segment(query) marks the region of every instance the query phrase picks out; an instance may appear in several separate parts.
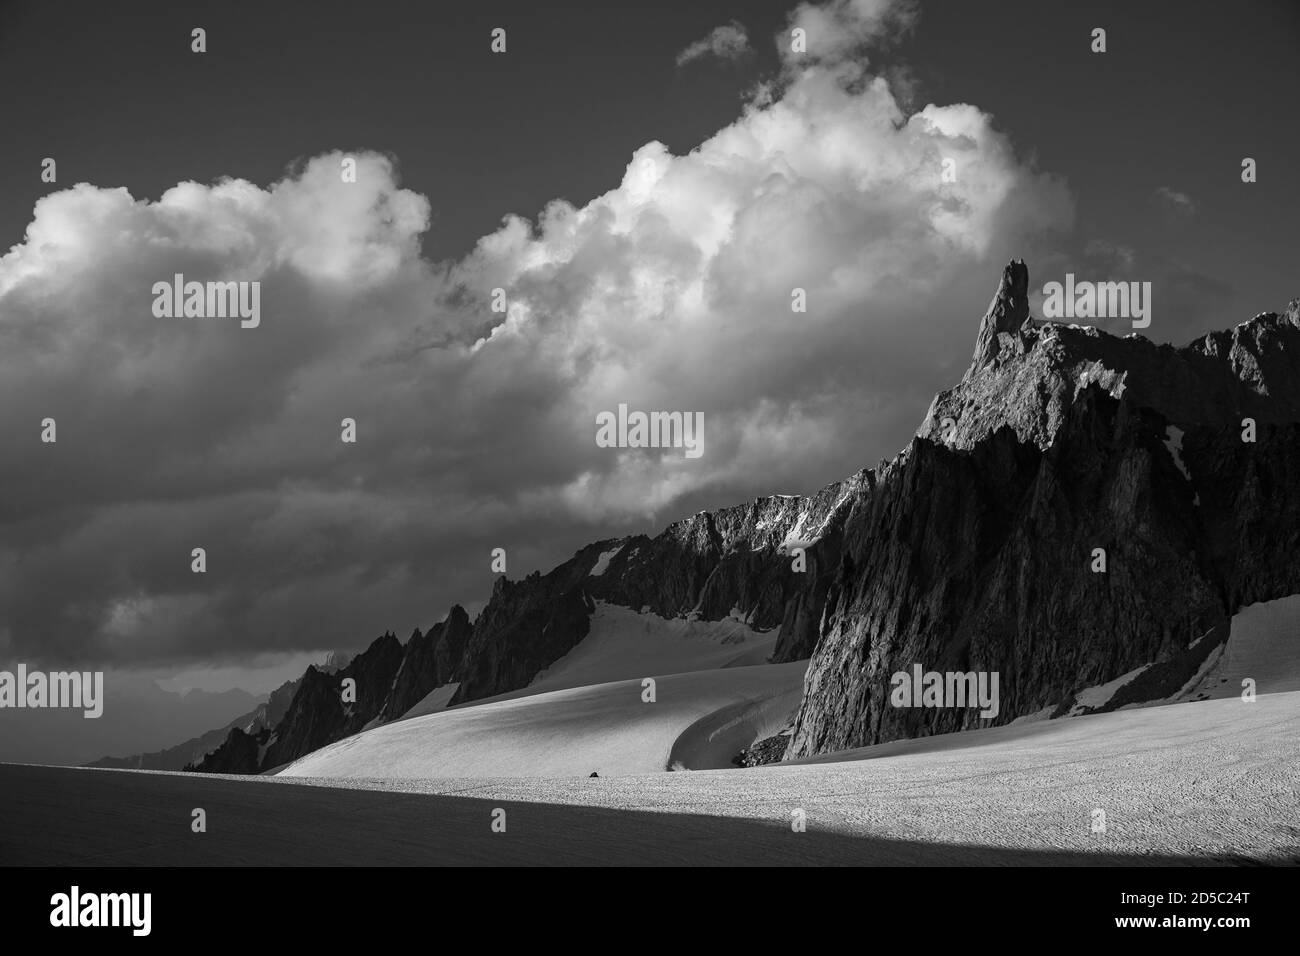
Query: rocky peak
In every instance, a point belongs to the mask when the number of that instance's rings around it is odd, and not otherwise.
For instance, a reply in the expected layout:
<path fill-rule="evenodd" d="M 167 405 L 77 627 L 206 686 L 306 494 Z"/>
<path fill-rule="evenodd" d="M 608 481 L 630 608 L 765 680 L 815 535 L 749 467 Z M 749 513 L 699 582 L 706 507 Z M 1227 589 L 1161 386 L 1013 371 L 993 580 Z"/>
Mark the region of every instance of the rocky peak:
<path fill-rule="evenodd" d="M 1265 314 L 1178 348 L 1080 326 L 1032 320 L 1022 302 L 1028 273 L 1011 264 L 980 327 L 974 362 L 961 383 L 939 394 L 908 451 L 877 471 L 870 493 L 860 495 L 837 533 L 838 568 L 820 602 L 816 640 L 787 757 L 805 756 L 890 740 L 989 725 L 968 708 L 895 708 L 890 701 L 891 675 L 915 667 L 1000 673 L 1003 687 L 997 725 L 1050 707 L 1054 715 L 1088 707 L 1080 692 L 1145 667 L 1108 706 L 1167 697 L 1184 685 L 1227 636 L 1230 616 L 1247 604 L 1300 593 L 1300 569 L 1294 560 L 1300 521 L 1300 366 L 1300 308 Z M 1258 436 L 1243 441 L 1244 417 L 1254 418 Z M 1101 572 L 1089 562 L 1097 548 L 1108 560 Z"/>
<path fill-rule="evenodd" d="M 969 376 L 996 359 L 1007 346 L 1016 343 L 1024 345 L 1020 335 L 1022 329 L 1029 321 L 1028 290 L 1029 276 L 1027 267 L 1023 260 L 1011 260 L 1005 267 L 996 292 L 981 322 Z"/>
<path fill-rule="evenodd" d="M 1096 387 L 1110 396 L 1154 411 L 1183 430 L 1198 425 L 1239 425 L 1244 417 L 1276 423 L 1300 420 L 1300 303 L 1293 302 L 1283 316 L 1269 311 L 1227 330 L 1209 333 L 1180 348 L 1156 343 L 1136 333 L 1120 337 L 1092 327 L 1032 319 L 1027 304 L 1028 268 L 1018 259 L 1006 266 L 989 309 L 980 324 L 973 361 L 961 382 L 937 395 L 918 432 L 919 437 L 966 451 L 1001 427 L 1012 428 L 1019 439 L 1046 449 L 1056 440 L 1069 408 L 1083 391 Z"/>
<path fill-rule="evenodd" d="M 472 630 L 467 614 L 461 606 L 455 605 L 450 610 L 446 618 L 422 634 L 417 627 L 405 646 L 398 669 L 379 714 L 379 721 L 386 722 L 399 719 L 411 708 L 436 688 L 450 682 L 454 668 L 459 662 Z"/>
<path fill-rule="evenodd" d="M 352 655 L 344 651 L 330 651 L 327 655 L 325 659 L 320 665 L 320 670 L 326 673 L 334 673 L 346 667 L 352 661 Z"/>

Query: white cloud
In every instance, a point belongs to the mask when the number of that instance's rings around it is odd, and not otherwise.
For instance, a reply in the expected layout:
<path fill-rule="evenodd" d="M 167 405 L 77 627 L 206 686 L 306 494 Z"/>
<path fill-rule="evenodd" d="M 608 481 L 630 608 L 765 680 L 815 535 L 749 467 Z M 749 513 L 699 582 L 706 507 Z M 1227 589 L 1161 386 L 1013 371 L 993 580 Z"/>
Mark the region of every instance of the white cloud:
<path fill-rule="evenodd" d="M 788 64 L 801 65 L 810 61 L 825 64 L 848 61 L 851 56 L 854 65 L 864 64 L 863 50 L 868 46 L 895 39 L 914 28 L 919 18 L 919 5 L 913 0 L 830 0 L 825 3 L 801 3 L 793 10 L 786 29 L 776 37 L 778 51 Z M 792 32 L 795 28 L 803 30 L 806 38 L 806 51 L 800 52 L 793 49 Z"/>
<path fill-rule="evenodd" d="M 390 159 L 358 153 L 358 183 L 341 182 L 339 153 L 318 157 L 266 189 L 241 180 L 175 186 L 155 203 L 84 183 L 40 200 L 25 241 L 0 259 L 0 428 L 33 439 L 11 443 L 0 549 L 0 628 L 16 649 L 84 649 L 141 660 L 221 649 L 275 652 L 340 645 L 378 627 L 428 626 L 424 608 L 477 600 L 489 588 L 487 553 L 506 546 L 513 575 L 566 556 L 577 543 L 773 490 L 811 490 L 894 451 L 968 355 L 979 314 L 1006 259 L 1034 255 L 1040 237 L 1071 225 L 1072 201 L 1063 182 L 1022 162 L 987 114 L 971 104 L 933 105 L 906 116 L 885 79 L 866 73 L 857 45 L 910 24 L 910 7 L 841 0 L 824 8 L 798 7 L 791 22 L 808 23 L 816 56 L 796 62 L 731 124 L 683 156 L 651 141 L 634 153 L 619 186 L 579 207 L 557 199 L 533 222 L 511 215 L 459 263 L 422 261 L 417 241 L 431 220 L 428 200 L 398 186 Z M 260 279 L 262 324 L 152 318 L 150 286 L 180 271 L 188 278 Z M 704 413 L 704 456 L 596 447 L 596 414 L 619 406 Z M 189 549 L 208 547 L 208 577 L 189 574 Z M 40 444 L 38 421 L 58 418 L 58 445 Z M 338 441 L 342 416 L 358 420 L 358 445 Z M 492 288 L 507 290 L 505 318 L 489 309 Z M 793 288 L 806 290 L 808 312 L 791 312 Z M 954 160 L 956 182 L 942 181 L 944 159 Z M 828 23 L 849 38 L 829 42 Z"/>
<path fill-rule="evenodd" d="M 562 400 L 578 422 L 625 401 L 633 408 L 704 410 L 707 453 L 690 472 L 678 464 L 647 468 L 641 458 L 581 458 L 578 483 L 564 486 L 567 501 L 581 496 L 586 513 L 611 515 L 639 508 L 661 514 L 688 488 L 728 487 L 780 464 L 775 421 L 802 420 L 802 433 L 858 437 L 895 423 L 848 422 L 840 409 L 888 405 L 921 368 L 933 368 L 941 328 L 955 321 L 961 342 L 973 336 L 970 303 L 985 300 L 1000 264 L 1045 232 L 1070 226 L 1072 204 L 1064 184 L 1023 164 L 987 115 L 972 105 L 928 106 L 910 117 L 903 114 L 886 82 L 824 49 L 814 63 L 792 65 L 780 88 L 687 155 L 675 156 L 656 141 L 635 152 L 619 187 L 579 208 L 556 202 L 534 225 L 511 218 L 453 273 L 469 289 L 501 284 L 510 290 L 512 314 L 481 352 L 488 362 L 532 360 L 562 372 L 568 384 Z M 897 19 L 884 4 L 839 4 L 826 13 L 800 7 L 796 21 L 828 17 L 840 25 L 864 10 L 868 20 L 846 30 L 863 38 Z M 808 314 L 791 313 L 791 291 L 798 286 L 808 293 Z M 943 160 L 955 161 L 956 182 L 942 182 Z M 829 391 L 840 403 L 819 401 Z"/>
<path fill-rule="evenodd" d="M 747 32 L 744 26 L 733 20 L 731 23 L 717 27 L 705 37 L 690 44 L 677 55 L 676 64 L 680 66 L 709 55 L 728 60 L 735 60 L 750 51 Z"/>

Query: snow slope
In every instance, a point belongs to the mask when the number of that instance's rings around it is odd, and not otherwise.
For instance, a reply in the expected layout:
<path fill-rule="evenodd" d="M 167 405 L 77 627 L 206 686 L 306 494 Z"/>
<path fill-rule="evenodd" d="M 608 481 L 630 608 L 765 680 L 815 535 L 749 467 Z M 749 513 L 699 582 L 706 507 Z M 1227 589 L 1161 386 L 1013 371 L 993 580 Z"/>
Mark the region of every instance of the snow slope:
<path fill-rule="evenodd" d="M 11 813 L 0 814 L 0 849 L 7 864 L 289 865 L 496 864 L 696 865 L 781 863 L 906 865 L 1165 864 L 1300 861 L 1300 692 L 1264 694 L 1251 704 L 1231 698 L 1122 711 L 899 742 L 807 762 L 750 769 L 643 774 L 605 778 L 388 779 L 255 777 L 0 765 L 0 790 L 10 798 Z M 185 826 L 167 825 L 200 805 L 225 823 L 196 841 Z M 509 837 L 490 831 L 494 807 L 509 812 Z M 794 810 L 805 814 L 807 832 L 791 832 Z M 1105 831 L 1093 830 L 1094 812 L 1105 811 Z"/>
<path fill-rule="evenodd" d="M 771 822 L 788 836 L 791 810 L 803 809 L 809 830 L 875 843 L 859 862 L 1005 863 L 1003 849 L 1074 855 L 1073 863 L 1120 853 L 1130 862 L 1160 862 L 1160 856 L 1212 862 L 1243 858 L 1300 861 L 1300 692 L 1263 695 L 1252 704 L 1234 698 L 1060 719 L 896 742 L 791 763 L 748 769 L 628 776 L 607 780 L 504 779 L 465 781 L 319 780 L 323 784 L 431 793 L 469 792 L 496 805 L 551 803 L 714 819 L 741 818 Z M 1098 834 L 1092 827 L 1094 810 L 1104 810 L 1107 828 Z"/>
<path fill-rule="evenodd" d="M 760 632 L 733 618 L 720 621 L 703 621 L 680 618 L 669 619 L 598 601 L 589 633 L 571 652 L 537 675 L 525 692 L 536 693 L 659 674 L 675 674 L 764 662 L 775 648 L 778 631 Z"/>
<path fill-rule="evenodd" d="M 806 664 L 766 665 L 777 641 L 777 632 L 760 633 L 736 618 L 716 622 L 665 618 L 599 602 L 587 637 L 523 689 L 446 709 L 457 685 L 437 687 L 396 722 L 376 726 L 303 757 L 280 771 L 281 775 L 429 777 L 470 774 L 555 776 L 657 772 L 677 765 L 684 768 L 725 767 L 742 748 L 783 728 L 798 706 Z M 656 678 L 656 702 L 641 701 L 645 677 Z"/>
<path fill-rule="evenodd" d="M 459 682 L 442 685 L 434 689 L 402 715 L 401 719 L 406 719 L 440 711 L 446 708 L 459 686 Z"/>
<path fill-rule="evenodd" d="M 367 777 L 408 778 L 466 776 L 586 777 L 592 772 L 607 775 L 662 772 L 676 759 L 690 768 L 727 766 L 735 753 L 761 735 L 775 732 L 791 717 L 801 694 L 805 662 L 729 668 L 655 677 L 655 702 L 644 702 L 641 678 L 508 697 L 395 722 L 347 738 L 300 758 L 279 773 L 284 777 Z M 726 710 L 726 718 L 716 723 L 705 719 Z"/>
<path fill-rule="evenodd" d="M 1128 703 L 1117 709 L 1138 709 L 1184 701 L 1240 697 L 1244 678 L 1254 679 L 1256 694 L 1300 691 L 1300 594 L 1289 597 L 1247 606 L 1232 617 L 1228 640 L 1208 656 L 1197 674 L 1183 687 L 1165 699 Z M 1073 717 L 1107 704 L 1117 692 L 1144 673 L 1152 664 L 1146 663 L 1103 684 L 1078 691 L 1068 716 Z M 1049 706 L 1038 713 L 1017 718 L 1016 724 L 1045 718 L 1056 708 Z"/>
<path fill-rule="evenodd" d="M 738 741 L 770 732 L 801 692 L 804 664 L 733 666 L 657 677 L 655 703 L 644 703 L 639 678 L 538 691 L 542 684 L 492 702 L 433 712 L 362 733 L 303 758 L 275 777 L 0 766 L 0 784 L 15 812 L 0 815 L 0 847 L 7 862 L 128 864 L 375 863 L 808 863 L 1021 865 L 1038 863 L 1163 864 L 1300 861 L 1300 596 L 1248 607 L 1234 618 L 1229 642 L 1179 694 L 1191 700 L 902 741 L 759 768 L 662 773 L 669 760 L 720 768 Z M 560 683 L 618 669 L 616 647 L 639 632 L 601 626 L 592 644 L 558 663 L 545 678 Z M 216 807 L 227 823 L 196 843 L 186 828 L 163 825 L 159 815 L 194 806 Z M 717 631 L 688 654 L 753 654 L 762 640 L 727 644 Z M 487 823 L 496 807 L 509 809 L 510 840 L 493 834 Z M 661 629 L 646 639 L 671 656 L 688 653 Z M 1249 703 L 1239 696 L 1242 677 L 1255 679 L 1258 697 Z M 791 832 L 795 811 L 806 817 L 806 833 Z M 1095 690 L 1106 699 L 1123 676 Z"/>
<path fill-rule="evenodd" d="M 1256 694 L 1265 694 L 1300 691 L 1300 594 L 1286 598 L 1247 606 L 1233 616 L 1229 640 L 1207 660 L 1201 671 L 1174 699 L 1181 700 L 1237 698 L 1242 694 L 1244 678 L 1254 679 Z"/>
<path fill-rule="evenodd" d="M 525 689 L 443 711 L 454 689 L 441 687 L 413 709 L 409 719 L 372 729 L 305 756 L 280 772 L 285 777 L 559 777 L 651 773 L 673 768 L 698 770 L 729 767 L 732 756 L 755 741 L 780 731 L 798 705 L 805 664 L 739 666 L 765 659 L 776 636 L 753 631 L 740 621 L 707 622 L 665 619 L 610 605 L 598 606 L 589 636 Z M 1240 702 L 1241 677 L 1254 677 L 1259 694 L 1300 689 L 1300 596 L 1247 607 L 1234 617 L 1229 642 L 1175 698 L 1187 701 L 1215 697 Z M 1008 727 L 907 741 L 817 758 L 821 762 L 934 750 L 970 749 L 1006 734 L 1038 733 L 1048 721 L 1021 720 Z M 1081 694 L 1080 700 L 1099 705 L 1140 672 L 1141 668 Z M 656 676 L 657 701 L 651 705 L 642 701 L 642 677 Z M 1124 708 L 1148 710 L 1151 704 Z"/>
<path fill-rule="evenodd" d="M 477 706 L 551 691 L 643 677 L 766 663 L 774 650 L 779 633 L 758 631 L 735 619 L 714 622 L 667 618 L 597 601 L 589 634 L 569 653 L 538 674 L 527 688 L 457 706 Z M 444 709 L 458 685 L 445 685 L 433 691 L 403 715 L 402 720 Z"/>

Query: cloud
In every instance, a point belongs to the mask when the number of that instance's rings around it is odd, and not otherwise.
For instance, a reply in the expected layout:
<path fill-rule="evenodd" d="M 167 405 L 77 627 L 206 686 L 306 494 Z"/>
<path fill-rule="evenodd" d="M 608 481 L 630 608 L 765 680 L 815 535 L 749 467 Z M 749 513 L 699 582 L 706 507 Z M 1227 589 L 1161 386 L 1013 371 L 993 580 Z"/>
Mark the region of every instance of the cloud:
<path fill-rule="evenodd" d="M 1191 216 L 1197 211 L 1197 204 L 1190 196 L 1166 186 L 1161 186 L 1155 190 L 1155 196 L 1167 210 L 1181 216 Z"/>
<path fill-rule="evenodd" d="M 750 48 L 746 29 L 740 22 L 732 21 L 731 23 L 717 27 L 705 37 L 690 44 L 677 55 L 676 62 L 679 67 L 698 59 L 711 55 L 726 60 L 735 60 L 750 52 Z"/>
<path fill-rule="evenodd" d="M 913 0 L 833 0 L 827 3 L 800 3 L 790 15 L 786 29 L 775 38 L 778 52 L 789 66 L 812 62 L 823 64 L 843 63 L 856 68 L 866 63 L 864 53 L 868 48 L 890 44 L 914 29 L 919 19 L 919 4 Z M 795 42 L 794 31 L 802 31 L 803 50 Z"/>
<path fill-rule="evenodd" d="M 807 492 L 894 452 L 913 431 L 933 392 L 961 374 L 982 308 L 1007 258 L 1040 255 L 1072 222 L 1073 202 L 1064 182 L 1020 159 L 988 115 L 972 104 L 932 105 L 908 115 L 883 77 L 869 72 L 855 42 L 827 41 L 826 23 L 873 43 L 910 24 L 906 6 L 844 2 L 795 10 L 817 55 L 788 65 L 730 124 L 683 156 L 652 140 L 634 152 L 618 187 L 580 206 L 556 199 L 533 220 L 510 214 L 461 261 L 430 263 L 418 253 L 431 205 L 401 185 L 390 157 L 359 152 L 357 183 L 341 182 L 339 152 L 315 157 L 265 188 L 242 180 L 179 184 L 155 202 L 83 183 L 37 202 L 25 240 L 0 259 L 0 427 L 10 438 L 0 510 L 0 645 L 17 657 L 158 664 L 359 645 L 383 630 L 430 626 L 453 600 L 473 606 L 491 590 L 490 549 L 506 547 L 512 578 L 563 559 L 582 543 L 774 491 Z M 154 319 L 150 286 L 179 272 L 189 279 L 260 280 L 263 318 L 256 330 L 222 319 Z M 619 407 L 703 413 L 704 454 L 596 447 L 596 415 Z M 57 418 L 58 443 L 41 443 L 39 421 Z M 207 574 L 190 572 L 191 548 L 207 548 Z M 357 444 L 340 442 L 341 418 L 357 419 Z M 793 290 L 803 289 L 808 310 L 792 312 Z M 506 313 L 493 312 L 494 289 L 504 290 Z"/>

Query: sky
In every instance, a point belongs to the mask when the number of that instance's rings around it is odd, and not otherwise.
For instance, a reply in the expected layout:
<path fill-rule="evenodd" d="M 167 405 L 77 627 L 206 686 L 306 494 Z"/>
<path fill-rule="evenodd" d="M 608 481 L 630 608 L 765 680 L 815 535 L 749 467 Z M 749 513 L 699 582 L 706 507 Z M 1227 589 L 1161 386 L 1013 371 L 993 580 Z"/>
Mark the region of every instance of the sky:
<path fill-rule="evenodd" d="M 889 1 L 500 4 L 348 4 L 0 3 L 0 375 L 0 659 L 155 677 L 173 688 L 268 690 L 332 648 L 358 650 L 383 633 L 431 627 L 456 602 L 476 613 L 492 590 L 491 549 L 505 548 L 510 578 L 550 568 L 589 541 L 658 529 L 679 517 L 773 493 L 806 493 L 897 453 L 918 426 L 934 393 L 960 378 L 1004 262 L 1024 257 L 1035 289 L 1064 277 L 1153 282 L 1151 338 L 1180 344 L 1300 297 L 1295 240 L 1299 12 L 1293 3 L 893 2 Z M 598 447 L 595 416 L 618 407 L 703 413 L 705 454 Z M 261 282 L 261 323 L 154 316 L 152 286 L 180 272 L 190 279 Z M 342 418 L 356 419 L 357 442 L 340 441 Z M 57 421 L 57 443 L 41 442 L 43 418 Z M 1257 161 L 1257 182 L 1241 182 L 1243 158 Z M 192 28 L 206 30 L 206 53 L 191 51 Z M 192 572 L 192 548 L 206 549 L 207 571 Z M 506 29 L 506 52 L 490 50 L 496 27 Z M 792 312 L 792 290 L 804 290 L 807 312 Z M 793 28 L 806 30 L 806 50 L 791 50 Z M 56 182 L 41 181 L 44 159 L 55 159 Z M 1106 30 L 1106 52 L 1091 51 L 1097 27 Z"/>

